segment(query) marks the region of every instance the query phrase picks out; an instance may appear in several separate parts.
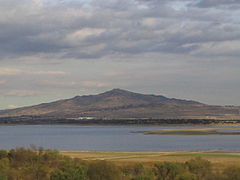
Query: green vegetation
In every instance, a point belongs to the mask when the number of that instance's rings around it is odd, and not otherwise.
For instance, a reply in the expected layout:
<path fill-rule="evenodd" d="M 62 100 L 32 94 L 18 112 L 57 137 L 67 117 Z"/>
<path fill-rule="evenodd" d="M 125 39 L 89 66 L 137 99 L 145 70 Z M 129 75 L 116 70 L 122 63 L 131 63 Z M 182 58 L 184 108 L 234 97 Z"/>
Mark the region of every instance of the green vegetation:
<path fill-rule="evenodd" d="M 118 164 L 111 161 L 95 160 L 89 161 L 62 155 L 58 151 L 50 150 L 44 150 L 41 148 L 26 149 L 22 148 L 14 149 L 9 151 L 1 150 L 0 153 L 0 180 L 240 180 L 240 166 L 228 166 L 221 170 L 214 170 L 211 162 L 205 159 L 198 157 L 182 162 L 172 162 L 168 161 L 160 162 L 154 162 L 146 164 L 142 163 Z"/>

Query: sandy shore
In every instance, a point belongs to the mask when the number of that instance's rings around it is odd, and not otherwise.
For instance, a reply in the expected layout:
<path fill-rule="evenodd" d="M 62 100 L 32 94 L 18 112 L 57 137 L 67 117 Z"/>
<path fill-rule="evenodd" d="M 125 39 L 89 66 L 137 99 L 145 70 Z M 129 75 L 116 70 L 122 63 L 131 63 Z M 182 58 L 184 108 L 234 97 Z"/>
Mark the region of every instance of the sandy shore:
<path fill-rule="evenodd" d="M 193 128 L 189 129 L 165 129 L 150 131 L 136 131 L 132 133 L 142 133 L 146 135 L 154 134 L 159 135 L 240 135 L 240 128 Z"/>

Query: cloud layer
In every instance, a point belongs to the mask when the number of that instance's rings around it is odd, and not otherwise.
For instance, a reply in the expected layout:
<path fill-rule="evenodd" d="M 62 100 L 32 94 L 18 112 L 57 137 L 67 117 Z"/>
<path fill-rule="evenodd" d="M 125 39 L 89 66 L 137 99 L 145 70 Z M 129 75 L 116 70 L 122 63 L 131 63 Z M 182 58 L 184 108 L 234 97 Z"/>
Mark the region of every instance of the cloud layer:
<path fill-rule="evenodd" d="M 159 93 L 163 91 L 171 96 L 190 98 L 211 103 L 232 104 L 237 104 L 236 97 L 240 89 L 239 81 L 240 31 L 240 2 L 236 0 L 114 0 L 65 0 L 61 1 L 53 0 L 0 0 L 0 91 L 5 102 L 8 96 L 16 97 L 39 96 L 34 102 L 47 99 L 51 96 L 58 97 L 68 97 L 76 93 L 92 93 L 116 87 L 120 87 L 143 92 Z M 7 101 L 2 107 L 15 104 Z M 231 93 L 230 99 L 222 98 Z"/>
<path fill-rule="evenodd" d="M 48 57 L 84 59 L 92 58 L 94 59 L 106 56 L 110 54 L 135 54 L 152 52 L 156 52 L 180 54 L 188 54 L 192 56 L 198 56 L 202 55 L 217 56 L 219 55 L 216 51 L 224 49 L 220 56 L 238 55 L 238 48 L 232 49 L 229 45 L 232 41 L 239 46 L 240 33 L 239 16 L 239 9 L 232 9 L 232 5 L 236 5 L 240 3 L 236 0 L 228 1 L 223 0 L 217 1 L 203 0 L 196 4 L 196 1 L 184 0 L 186 1 L 144 0 L 135 1 L 133 0 L 123 1 L 118 0 L 92 1 L 79 1 L 52 4 L 40 0 L 36 1 L 25 0 L 20 2 L 16 0 L 1 1 L 0 36 L 0 49 L 2 58 L 25 56 L 40 55 Z M 213 52 L 209 51 L 209 47 L 213 49 Z"/>

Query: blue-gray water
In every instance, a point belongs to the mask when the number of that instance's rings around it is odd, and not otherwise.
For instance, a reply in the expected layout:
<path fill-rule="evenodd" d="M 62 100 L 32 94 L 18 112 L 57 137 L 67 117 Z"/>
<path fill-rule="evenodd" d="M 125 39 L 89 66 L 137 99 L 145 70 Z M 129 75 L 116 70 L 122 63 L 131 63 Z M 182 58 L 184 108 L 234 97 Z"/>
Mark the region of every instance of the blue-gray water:
<path fill-rule="evenodd" d="M 188 128 L 186 127 L 177 127 L 135 126 L 83 126 L 61 125 L 21 125 L 17 126 L 0 126 L 0 149 L 9 149 L 19 147 L 28 147 L 32 144 L 46 148 L 62 150 L 94 150 L 98 151 L 102 150 L 107 151 L 147 151 L 184 150 L 216 150 L 232 152 L 240 152 L 240 135 L 162 135 L 146 135 L 135 133 L 131 133 L 131 131 L 140 131 L 162 129 Z M 199 128 L 198 126 L 193 128 Z"/>

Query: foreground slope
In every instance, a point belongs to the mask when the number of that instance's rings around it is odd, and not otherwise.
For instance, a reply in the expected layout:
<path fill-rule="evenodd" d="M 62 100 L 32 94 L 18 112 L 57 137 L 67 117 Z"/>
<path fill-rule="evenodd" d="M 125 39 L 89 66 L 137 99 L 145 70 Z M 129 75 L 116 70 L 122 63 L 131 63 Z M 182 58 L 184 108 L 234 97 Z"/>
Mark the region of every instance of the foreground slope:
<path fill-rule="evenodd" d="M 204 118 L 222 118 L 240 119 L 239 116 L 240 108 L 238 107 L 213 106 L 207 105 L 194 101 L 185 100 L 170 98 L 158 95 L 147 95 L 141 94 L 119 89 L 114 89 L 97 95 L 79 96 L 69 99 L 61 100 L 49 103 L 45 103 L 33 106 L 0 111 L 0 117 L 23 116 L 42 116 L 66 118 L 78 118 L 83 117 L 104 118 L 108 119 L 127 118 L 139 118 L 172 119 L 181 119 Z"/>

